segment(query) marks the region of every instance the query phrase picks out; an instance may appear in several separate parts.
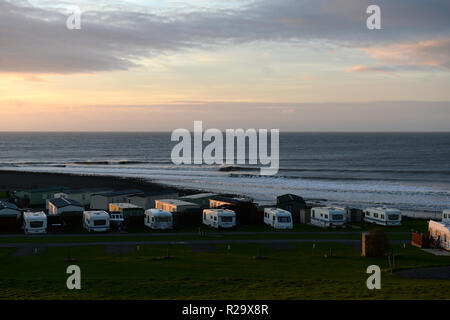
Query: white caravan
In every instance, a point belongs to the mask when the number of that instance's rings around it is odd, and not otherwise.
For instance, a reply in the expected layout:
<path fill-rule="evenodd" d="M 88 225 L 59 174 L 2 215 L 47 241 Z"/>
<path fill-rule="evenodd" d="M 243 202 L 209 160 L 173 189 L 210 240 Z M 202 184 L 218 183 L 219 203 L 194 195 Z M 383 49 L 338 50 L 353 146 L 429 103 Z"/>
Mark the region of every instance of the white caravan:
<path fill-rule="evenodd" d="M 172 214 L 169 212 L 164 210 L 151 208 L 145 211 L 144 224 L 148 227 L 152 229 L 161 229 L 159 230 L 172 229 L 173 227 L 173 221 Z"/>
<path fill-rule="evenodd" d="M 374 207 L 370 208 L 366 208 L 364 211 L 364 222 L 374 223 L 378 225 L 387 226 L 401 226 L 402 214 L 400 210 L 394 208 L 380 207 Z"/>
<path fill-rule="evenodd" d="M 279 229 L 293 229 L 292 215 L 290 212 L 279 208 L 265 208 L 264 211 L 264 223 L 274 228 Z"/>
<path fill-rule="evenodd" d="M 83 218 L 83 227 L 89 232 L 105 232 L 109 230 L 110 224 L 110 217 L 108 213 L 104 211 L 84 211 Z"/>
<path fill-rule="evenodd" d="M 44 212 L 25 212 L 23 215 L 23 229 L 25 234 L 41 234 L 46 233 L 47 225 L 47 217 Z"/>
<path fill-rule="evenodd" d="M 203 224 L 215 228 L 232 228 L 236 226 L 236 214 L 234 211 L 226 209 L 203 209 Z"/>
<path fill-rule="evenodd" d="M 316 207 L 311 209 L 311 224 L 317 226 L 325 228 L 331 227 L 332 228 L 341 227 L 345 227 L 347 214 L 345 208 L 331 207 Z"/>

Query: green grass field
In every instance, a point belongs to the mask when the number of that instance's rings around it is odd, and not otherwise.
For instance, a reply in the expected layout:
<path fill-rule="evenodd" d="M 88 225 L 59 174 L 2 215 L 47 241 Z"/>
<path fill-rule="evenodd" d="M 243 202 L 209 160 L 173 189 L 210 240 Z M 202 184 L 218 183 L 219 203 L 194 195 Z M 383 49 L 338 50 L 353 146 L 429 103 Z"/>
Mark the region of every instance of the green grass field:
<path fill-rule="evenodd" d="M 186 245 L 158 246 L 140 246 L 139 253 L 135 246 L 128 252 L 120 254 L 106 253 L 104 246 L 70 248 L 70 255 L 78 260 L 74 264 L 81 266 L 82 290 L 66 290 L 66 268 L 69 264 L 63 260 L 68 256 L 69 248 L 48 248 L 39 255 L 17 257 L 12 255 L 16 249 L 0 248 L 0 299 L 446 299 L 450 288 L 450 281 L 405 279 L 389 271 L 387 259 L 361 258 L 359 249 L 350 246 L 333 243 L 319 243 L 313 252 L 311 243 L 298 243 L 282 250 L 258 244 L 234 244 L 229 253 L 226 245 L 212 244 L 213 252 L 194 252 Z M 401 246 L 393 246 L 399 255 L 397 268 L 407 268 L 450 265 L 450 257 L 437 257 L 408 245 L 405 249 Z M 382 289 L 373 291 L 366 289 L 366 267 L 373 264 L 379 265 L 382 269 Z M 157 260 L 153 258 L 165 256 L 169 247 L 174 259 Z M 324 254 L 329 252 L 331 247 L 336 257 L 325 259 Z M 263 255 L 268 259 L 252 259 L 257 254 Z"/>

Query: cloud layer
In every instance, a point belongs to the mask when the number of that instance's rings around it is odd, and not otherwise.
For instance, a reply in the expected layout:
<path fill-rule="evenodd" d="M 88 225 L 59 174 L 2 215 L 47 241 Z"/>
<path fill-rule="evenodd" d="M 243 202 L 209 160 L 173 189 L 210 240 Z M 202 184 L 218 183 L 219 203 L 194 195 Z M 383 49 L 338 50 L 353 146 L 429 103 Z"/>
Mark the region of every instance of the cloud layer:
<path fill-rule="evenodd" d="M 286 42 L 318 41 L 329 42 L 347 47 L 365 48 L 370 56 L 387 64 L 408 66 L 414 65 L 449 69 L 450 2 L 445 0 L 422 1 L 418 0 L 377 1 L 382 9 L 382 30 L 370 31 L 365 27 L 366 9 L 370 2 L 365 0 L 285 0 L 281 1 L 263 0 L 254 1 L 236 8 L 180 11 L 164 14 L 149 10 L 136 11 L 130 6 L 128 11 L 124 6 L 119 10 L 109 6 L 106 10 L 93 9 L 82 14 L 82 30 L 67 30 L 65 26 L 68 15 L 53 9 L 32 6 L 26 1 L 0 1 L 0 72 L 39 73 L 89 73 L 101 71 L 124 70 L 139 65 L 141 59 L 176 51 L 203 48 L 211 49 L 215 46 L 245 43 L 257 41 Z"/>

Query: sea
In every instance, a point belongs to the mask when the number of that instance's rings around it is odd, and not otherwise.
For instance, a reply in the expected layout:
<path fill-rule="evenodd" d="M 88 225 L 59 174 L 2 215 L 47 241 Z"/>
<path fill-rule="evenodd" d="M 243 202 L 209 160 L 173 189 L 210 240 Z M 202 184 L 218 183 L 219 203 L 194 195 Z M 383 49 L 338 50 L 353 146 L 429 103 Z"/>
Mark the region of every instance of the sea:
<path fill-rule="evenodd" d="M 137 177 L 172 186 L 218 193 L 229 193 L 250 197 L 260 204 L 274 204 L 277 196 L 286 193 L 297 194 L 311 201 L 321 201 L 330 205 L 360 208 L 371 206 L 388 206 L 403 210 L 405 214 L 426 217 L 435 217 L 444 209 L 450 209 L 450 133 L 281 133 L 279 139 L 279 172 L 273 176 L 261 176 L 257 165 L 242 164 L 233 166 L 213 165 L 175 165 L 171 159 L 172 148 L 179 142 L 171 141 L 171 133 L 0 133 L 0 170 L 7 170 L 117 176 L 122 177 Z"/>

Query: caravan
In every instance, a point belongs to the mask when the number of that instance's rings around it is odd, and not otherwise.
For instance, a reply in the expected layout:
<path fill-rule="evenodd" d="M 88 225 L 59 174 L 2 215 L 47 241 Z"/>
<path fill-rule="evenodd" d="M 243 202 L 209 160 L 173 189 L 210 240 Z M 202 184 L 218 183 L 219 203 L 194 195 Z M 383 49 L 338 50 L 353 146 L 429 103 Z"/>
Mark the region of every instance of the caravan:
<path fill-rule="evenodd" d="M 145 211 L 145 213 L 144 224 L 148 227 L 152 229 L 161 229 L 159 230 L 172 229 L 173 227 L 173 221 L 172 214 L 169 212 L 164 210 L 158 209 L 149 209 Z"/>
<path fill-rule="evenodd" d="M 110 222 L 110 217 L 108 213 L 104 211 L 84 211 L 83 218 L 83 227 L 89 232 L 105 232 L 109 230 Z"/>
<path fill-rule="evenodd" d="M 345 227 L 346 221 L 346 217 L 347 213 L 345 209 L 341 208 L 333 207 L 316 207 L 311 209 L 311 224 L 317 226 L 325 228 L 329 227 L 333 228 L 340 227 Z"/>
<path fill-rule="evenodd" d="M 47 225 L 47 217 L 44 212 L 25 212 L 23 215 L 23 229 L 25 234 L 41 234 L 46 233 Z"/>
<path fill-rule="evenodd" d="M 264 211 L 264 223 L 274 228 L 279 229 L 292 229 L 293 227 L 292 216 L 290 212 L 279 208 L 265 208 Z"/>
<path fill-rule="evenodd" d="M 378 225 L 387 226 L 401 226 L 402 215 L 400 210 L 392 208 L 382 207 L 374 207 L 370 208 L 366 208 L 364 211 L 364 222 L 374 223 Z"/>
<path fill-rule="evenodd" d="M 203 212 L 203 224 L 215 228 L 232 228 L 236 226 L 236 214 L 234 211 L 226 209 L 204 209 Z"/>

